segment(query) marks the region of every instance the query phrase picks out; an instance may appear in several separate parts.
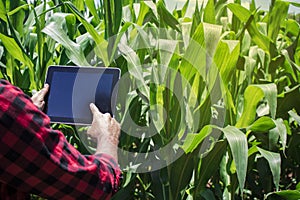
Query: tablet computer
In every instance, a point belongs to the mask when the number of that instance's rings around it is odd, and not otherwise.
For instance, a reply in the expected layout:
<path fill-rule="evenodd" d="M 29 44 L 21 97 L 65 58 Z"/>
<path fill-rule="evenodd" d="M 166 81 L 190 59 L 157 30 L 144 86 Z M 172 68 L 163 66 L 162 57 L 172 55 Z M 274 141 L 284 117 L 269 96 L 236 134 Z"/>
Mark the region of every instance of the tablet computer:
<path fill-rule="evenodd" d="M 113 116 L 115 110 L 118 86 L 118 81 L 120 77 L 120 70 L 117 68 L 95 67 L 62 66 L 49 66 L 46 77 L 46 81 L 49 85 L 49 91 L 45 98 L 45 112 L 50 118 L 51 122 L 57 123 L 76 124 L 88 125 L 92 123 L 92 114 L 90 110 L 89 104 L 94 103 L 102 113 L 109 113 Z"/>

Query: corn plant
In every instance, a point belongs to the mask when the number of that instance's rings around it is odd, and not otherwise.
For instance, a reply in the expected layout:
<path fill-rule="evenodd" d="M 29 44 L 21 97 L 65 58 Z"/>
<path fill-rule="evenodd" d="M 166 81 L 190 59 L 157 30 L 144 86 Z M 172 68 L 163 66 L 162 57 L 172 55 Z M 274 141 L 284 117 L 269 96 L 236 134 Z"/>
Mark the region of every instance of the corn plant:
<path fill-rule="evenodd" d="M 298 101 L 300 94 L 299 72 L 300 68 L 299 38 L 300 34 L 299 16 L 289 15 L 288 10 L 290 4 L 300 8 L 300 4 L 277 0 L 273 0 L 268 11 L 259 10 L 253 0 L 248 8 L 243 7 L 239 0 L 230 3 L 226 0 L 210 0 L 205 4 L 196 4 L 192 17 L 187 16 L 188 0 L 182 9 L 175 9 L 172 13 L 167 9 L 163 0 L 154 1 L 119 1 L 101 0 L 98 4 L 91 0 L 81 1 L 36 1 L 30 2 L 0 0 L 0 56 L 1 78 L 5 78 L 29 93 L 42 87 L 47 67 L 52 64 L 66 65 L 119 67 L 122 71 L 119 89 L 119 99 L 115 116 L 122 125 L 119 149 L 120 164 L 124 171 L 124 179 L 121 189 L 113 198 L 118 199 L 299 199 L 299 141 L 300 109 Z M 81 128 L 63 125 L 54 125 L 54 127 L 63 130 L 67 138 L 83 153 L 89 153 L 90 146 L 82 144 L 85 138 L 80 136 Z"/>

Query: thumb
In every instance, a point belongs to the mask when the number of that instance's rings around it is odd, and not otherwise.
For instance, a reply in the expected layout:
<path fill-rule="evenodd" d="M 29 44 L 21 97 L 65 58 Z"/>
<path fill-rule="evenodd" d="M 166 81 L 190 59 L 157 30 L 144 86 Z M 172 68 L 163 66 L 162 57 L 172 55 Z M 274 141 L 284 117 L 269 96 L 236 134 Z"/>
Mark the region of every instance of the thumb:
<path fill-rule="evenodd" d="M 49 89 L 49 85 L 47 84 L 45 84 L 43 89 L 40 90 L 41 95 L 45 96 Z"/>

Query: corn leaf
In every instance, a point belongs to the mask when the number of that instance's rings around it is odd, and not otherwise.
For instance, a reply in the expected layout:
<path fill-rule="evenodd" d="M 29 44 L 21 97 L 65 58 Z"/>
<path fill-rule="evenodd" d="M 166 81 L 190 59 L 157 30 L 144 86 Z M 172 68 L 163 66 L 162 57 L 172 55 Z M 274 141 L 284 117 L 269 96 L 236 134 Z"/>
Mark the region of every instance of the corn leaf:
<path fill-rule="evenodd" d="M 164 4 L 163 0 L 159 0 L 157 3 L 157 11 L 160 17 L 160 20 L 161 24 L 170 26 L 173 29 L 178 30 L 176 31 L 180 32 L 180 29 L 178 27 L 179 23 L 175 17 L 168 11 Z"/>
<path fill-rule="evenodd" d="M 272 129 L 276 127 L 276 125 L 274 121 L 269 117 L 264 116 L 262 117 L 261 117 L 254 122 L 248 129 L 254 132 L 263 133 L 267 132 Z"/>
<path fill-rule="evenodd" d="M 275 4 L 269 14 L 268 32 L 268 36 L 271 40 L 275 42 L 277 38 L 278 34 L 280 30 L 280 26 L 285 19 L 287 15 L 289 6 L 289 2 L 281 1 L 275 1 Z"/>
<path fill-rule="evenodd" d="M 173 163 L 170 170 L 172 175 L 170 178 L 170 188 L 172 192 L 173 198 L 171 198 L 175 200 L 179 200 L 183 199 L 183 197 L 181 193 L 182 189 L 183 191 L 189 183 L 191 178 L 192 178 L 194 166 L 194 159 L 192 154 L 183 154 L 180 158 Z M 182 170 L 177 170 L 180 169 Z"/>
<path fill-rule="evenodd" d="M 217 172 L 218 168 L 218 166 L 216 166 L 216 163 L 220 163 L 221 160 L 225 152 L 226 152 L 227 142 L 222 140 L 216 143 L 208 154 L 204 155 L 200 161 L 200 165 L 199 170 L 198 172 L 199 176 L 198 182 L 194 182 L 197 186 L 195 190 L 196 196 L 199 196 L 202 190 L 205 189 L 208 182 L 211 177 Z"/>
<path fill-rule="evenodd" d="M 222 80 L 226 87 L 227 86 L 228 86 L 230 80 L 233 74 L 233 70 L 235 69 L 239 56 L 240 46 L 238 41 L 220 41 L 217 48 L 216 47 L 216 52 L 214 56 L 214 62 L 218 68 L 219 69 Z"/>
<path fill-rule="evenodd" d="M 66 48 L 66 53 L 70 60 L 76 64 L 76 65 L 83 66 L 89 66 L 89 64 L 86 60 L 82 50 L 79 45 L 70 40 L 68 36 L 62 28 L 55 23 L 51 22 L 42 30 L 44 33 L 48 35 L 54 40 Z"/>
<path fill-rule="evenodd" d="M 255 119 L 256 113 L 256 108 L 258 104 L 262 99 L 264 96 L 264 95 L 263 91 L 259 88 L 255 86 L 251 85 L 249 85 L 246 89 L 244 95 L 244 108 L 243 112 L 236 125 L 236 127 L 241 128 L 245 128 L 252 124 Z"/>
<path fill-rule="evenodd" d="M 108 51 L 107 53 L 108 42 L 104 39 L 103 35 L 99 34 L 96 30 L 82 15 L 71 2 L 65 2 L 65 3 L 75 15 L 80 22 L 82 23 L 85 28 L 89 33 L 95 42 L 96 43 L 95 52 L 97 56 L 103 60 L 105 66 L 109 66 L 110 62 L 109 63 Z"/>
<path fill-rule="evenodd" d="M 260 100 L 264 97 L 270 107 L 270 111 L 272 118 L 275 118 L 277 106 L 277 89 L 275 84 L 261 84 L 257 85 L 249 85 L 246 89 L 244 95 L 244 110 L 241 117 L 240 118 L 236 125 L 237 127 L 241 128 L 245 128 L 250 125 L 254 121 L 256 113 L 256 108 Z"/>
<path fill-rule="evenodd" d="M 117 34 L 120 28 L 122 17 L 122 1 L 113 1 L 115 0 L 111 1 L 113 2 L 114 8 L 113 16 L 114 18 L 112 26 L 113 24 L 113 34 L 112 36 Z"/>
<path fill-rule="evenodd" d="M 294 111 L 292 110 L 287 113 L 298 123 L 299 126 L 300 124 L 300 116 Z"/>
<path fill-rule="evenodd" d="M 142 1 L 140 4 L 140 8 L 138 17 L 136 23 L 137 25 L 142 26 L 144 22 L 146 15 L 150 12 L 152 12 L 157 19 L 158 16 L 157 9 L 155 4 L 151 1 Z"/>
<path fill-rule="evenodd" d="M 100 22 L 100 17 L 99 17 L 96 9 L 95 2 L 94 0 L 85 0 L 86 5 L 93 16 L 95 20 L 95 22 L 99 24 Z"/>
<path fill-rule="evenodd" d="M 216 23 L 215 16 L 216 16 L 215 13 L 215 9 L 214 0 L 208 0 L 207 4 L 204 10 L 203 21 L 207 23 L 215 24 Z"/>
<path fill-rule="evenodd" d="M 182 16 L 183 18 L 186 14 L 187 9 L 189 5 L 190 0 L 187 0 L 184 5 L 181 11 Z"/>
<path fill-rule="evenodd" d="M 273 177 L 273 181 L 275 186 L 278 191 L 279 188 L 279 184 L 281 168 L 281 159 L 280 154 L 265 150 L 261 148 L 257 147 L 258 150 L 263 157 L 268 161 Z"/>
<path fill-rule="evenodd" d="M 280 191 L 272 193 L 273 194 L 275 194 L 285 199 L 290 200 L 299 200 L 300 198 L 300 190 L 282 190 L 284 191 Z M 270 196 L 272 195 L 267 195 Z"/>
<path fill-rule="evenodd" d="M 188 134 L 182 147 L 185 152 L 186 153 L 190 153 L 194 151 L 205 138 L 209 136 L 212 132 L 213 127 L 210 125 L 206 125 L 198 134 L 192 133 Z"/>
<path fill-rule="evenodd" d="M 273 83 L 269 84 L 262 84 L 256 85 L 254 86 L 258 87 L 264 92 L 265 98 L 270 108 L 270 112 L 273 119 L 275 119 L 277 107 L 277 86 Z"/>
<path fill-rule="evenodd" d="M 229 5 L 228 3 L 228 8 L 232 11 L 234 15 L 238 17 L 238 18 L 241 22 L 246 23 L 245 27 L 246 27 L 253 41 L 261 48 L 262 48 L 265 52 L 270 53 L 270 48 L 271 42 L 269 38 L 261 33 L 258 29 L 254 20 L 254 18 L 250 11 L 238 4 L 236 4 L 230 3 Z"/>
<path fill-rule="evenodd" d="M 298 35 L 300 30 L 299 31 L 300 27 L 298 23 L 296 23 L 298 22 L 292 19 L 287 19 L 285 23 L 286 27 L 286 32 L 290 33 L 295 36 L 297 36 Z"/>
<path fill-rule="evenodd" d="M 286 147 L 287 139 L 287 129 L 282 119 L 277 119 L 275 120 L 274 121 L 274 122 L 276 126 L 277 127 L 275 127 L 271 130 L 270 131 L 270 135 L 272 135 L 276 137 L 277 138 L 279 136 L 281 140 L 281 143 L 283 151 L 284 152 Z M 274 144 L 274 148 L 277 145 L 278 141 L 276 140 Z"/>
<path fill-rule="evenodd" d="M 7 23 L 6 11 L 5 7 L 2 0 L 1 2 L 0 0 L 0 19 L 1 19 L 5 22 Z"/>
<path fill-rule="evenodd" d="M 248 145 L 246 137 L 244 133 L 235 127 L 231 126 L 227 126 L 227 127 L 223 129 L 224 134 L 229 144 L 233 158 L 236 168 L 237 175 L 239 182 L 239 186 L 242 193 L 244 187 L 246 176 L 247 171 L 248 155 Z"/>
<path fill-rule="evenodd" d="M 32 61 L 30 59 L 25 52 L 23 52 L 19 45 L 17 43 L 13 38 L 7 36 L 0 33 L 0 39 L 7 50 L 13 57 L 23 63 L 23 64 L 29 68 L 30 77 L 29 75 L 30 81 L 30 89 L 37 89 L 35 80 L 34 75 L 34 70 Z M 13 65 L 12 67 L 14 67 Z"/>
<path fill-rule="evenodd" d="M 192 37 L 192 40 L 190 41 L 186 51 L 183 57 L 183 60 L 179 68 L 182 74 L 188 82 L 190 80 L 192 85 L 192 79 L 196 73 L 200 74 L 204 78 L 206 78 L 207 71 L 211 66 L 211 59 L 217 47 L 218 43 L 220 39 L 222 28 L 221 26 L 204 23 L 201 23 L 197 28 L 195 32 Z M 208 84 L 214 85 L 214 81 Z"/>
<path fill-rule="evenodd" d="M 136 79 L 137 84 L 137 88 L 142 92 L 145 97 L 149 97 L 149 88 L 146 84 L 145 80 L 143 76 L 143 73 L 140 61 L 138 56 L 135 51 L 126 44 L 124 43 L 123 43 L 119 45 L 119 49 L 123 54 L 124 58 L 127 60 L 128 64 L 128 70 L 131 75 Z"/>
<path fill-rule="evenodd" d="M 205 70 L 206 62 L 206 55 L 205 48 L 206 50 L 205 44 L 204 29 L 204 25 L 201 23 L 197 28 L 191 40 L 183 57 L 183 59 L 179 68 L 183 77 L 192 84 L 192 78 L 196 75 L 194 74 L 198 73 L 204 77 L 206 76 L 206 68 Z"/>

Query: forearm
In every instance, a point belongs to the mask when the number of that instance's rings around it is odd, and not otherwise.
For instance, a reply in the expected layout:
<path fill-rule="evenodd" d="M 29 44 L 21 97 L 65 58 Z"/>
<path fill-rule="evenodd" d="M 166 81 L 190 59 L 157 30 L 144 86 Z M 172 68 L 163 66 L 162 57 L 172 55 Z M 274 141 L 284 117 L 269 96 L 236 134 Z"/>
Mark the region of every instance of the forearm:
<path fill-rule="evenodd" d="M 117 152 L 118 150 L 118 146 L 114 144 L 113 144 L 108 140 L 100 140 L 97 142 L 97 146 L 95 154 L 98 155 L 96 154 L 100 154 L 102 153 L 107 154 L 111 156 L 115 159 L 116 162 L 118 162 L 118 156 Z"/>
<path fill-rule="evenodd" d="M 77 151 L 74 147 L 67 142 L 64 136 L 60 131 L 50 129 L 50 119 L 34 105 L 28 96 L 24 95 L 20 90 L 8 84 L 0 82 L 0 130 L 2 144 L 0 146 L 0 180 L 6 183 L 14 186 L 19 190 L 26 192 L 34 193 L 44 197 L 63 199 L 68 196 L 70 200 L 80 197 L 88 197 L 83 199 L 99 199 L 111 196 L 117 189 L 120 183 L 121 172 L 115 160 L 114 154 L 110 156 L 106 154 L 88 156 L 84 156 Z M 104 153 L 111 150 L 106 148 L 100 151 Z"/>

